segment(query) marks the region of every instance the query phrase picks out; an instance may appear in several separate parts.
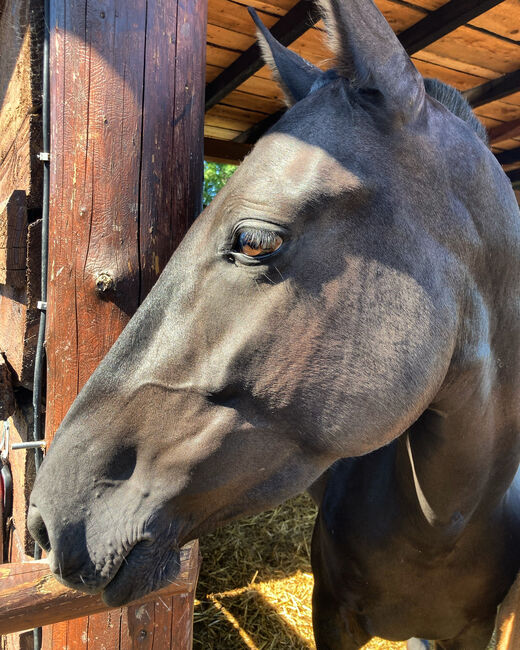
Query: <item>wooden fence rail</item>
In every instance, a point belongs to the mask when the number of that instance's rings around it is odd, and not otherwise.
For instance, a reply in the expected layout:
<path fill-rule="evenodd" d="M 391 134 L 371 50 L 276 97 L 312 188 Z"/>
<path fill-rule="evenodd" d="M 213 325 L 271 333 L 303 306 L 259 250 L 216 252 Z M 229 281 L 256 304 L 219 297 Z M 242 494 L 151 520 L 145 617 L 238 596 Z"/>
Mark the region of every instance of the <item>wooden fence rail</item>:
<path fill-rule="evenodd" d="M 15 563 L 0 565 L 0 635 L 8 634 L 102 612 L 106 612 L 110 609 L 101 599 L 99 595 L 90 595 L 69 589 L 56 580 L 45 560 L 20 563 Z M 181 571 L 175 582 L 160 590 L 133 604 L 138 605 L 149 601 L 166 599 L 173 595 L 185 595 L 192 609 L 200 564 L 198 542 L 196 541 L 184 546 L 181 552 Z"/>

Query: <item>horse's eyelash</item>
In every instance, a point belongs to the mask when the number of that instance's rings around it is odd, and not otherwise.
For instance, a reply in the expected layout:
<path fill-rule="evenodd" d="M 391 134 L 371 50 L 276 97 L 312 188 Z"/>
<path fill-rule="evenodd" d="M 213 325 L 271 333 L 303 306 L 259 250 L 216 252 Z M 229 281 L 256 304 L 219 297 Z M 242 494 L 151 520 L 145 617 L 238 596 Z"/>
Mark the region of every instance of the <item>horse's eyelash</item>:
<path fill-rule="evenodd" d="M 236 242 L 238 243 L 240 237 L 244 236 L 243 241 L 253 248 L 267 248 L 274 246 L 279 235 L 271 230 L 250 228 L 246 229 L 242 229 L 237 233 Z"/>

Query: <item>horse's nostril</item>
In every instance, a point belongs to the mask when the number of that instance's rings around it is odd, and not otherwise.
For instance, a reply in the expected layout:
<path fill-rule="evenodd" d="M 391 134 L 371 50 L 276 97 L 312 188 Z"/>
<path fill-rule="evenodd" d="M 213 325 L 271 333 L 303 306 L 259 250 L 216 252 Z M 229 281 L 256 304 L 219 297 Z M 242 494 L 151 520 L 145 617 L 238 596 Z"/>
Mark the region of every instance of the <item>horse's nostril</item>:
<path fill-rule="evenodd" d="M 37 543 L 47 552 L 49 552 L 51 547 L 47 530 L 44 521 L 35 505 L 30 504 L 27 521 L 28 528 L 30 533 Z"/>

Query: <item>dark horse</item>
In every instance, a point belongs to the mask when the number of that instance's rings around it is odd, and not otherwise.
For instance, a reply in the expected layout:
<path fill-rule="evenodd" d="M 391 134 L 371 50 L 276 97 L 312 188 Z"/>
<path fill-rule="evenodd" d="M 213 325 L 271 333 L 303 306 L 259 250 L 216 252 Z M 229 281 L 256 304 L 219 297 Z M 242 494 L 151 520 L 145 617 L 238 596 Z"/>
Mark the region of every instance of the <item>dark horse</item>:
<path fill-rule="evenodd" d="M 519 301 L 520 220 L 511 185 L 484 141 L 483 130 L 459 94 L 438 82 L 424 82 L 372 0 L 323 0 L 325 19 L 337 60 L 335 70 L 324 73 L 283 48 L 264 31 L 260 36 L 266 56 L 292 107 L 259 143 L 208 209 L 197 219 L 146 300 L 82 391 L 63 422 L 38 475 L 28 516 L 32 533 L 49 552 L 50 565 L 70 587 L 102 593 L 106 603 L 116 606 L 161 587 L 179 571 L 179 545 L 239 516 L 263 510 L 309 487 L 321 505 L 312 543 L 315 636 L 319 650 L 359 648 L 374 634 L 390 639 L 427 638 L 443 649 L 482 650 L 491 637 L 497 610 L 519 567 L 519 507 L 514 479 L 519 463 L 520 306 Z"/>

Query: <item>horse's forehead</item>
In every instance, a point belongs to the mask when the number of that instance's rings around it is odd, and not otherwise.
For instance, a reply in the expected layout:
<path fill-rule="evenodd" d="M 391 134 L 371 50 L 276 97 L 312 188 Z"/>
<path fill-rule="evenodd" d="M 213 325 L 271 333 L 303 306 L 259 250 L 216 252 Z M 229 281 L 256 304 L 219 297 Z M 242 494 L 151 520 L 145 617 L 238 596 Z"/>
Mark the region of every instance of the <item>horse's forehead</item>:
<path fill-rule="evenodd" d="M 260 141 L 250 159 L 247 171 L 248 192 L 252 194 L 259 192 L 263 194 L 268 189 L 273 199 L 277 196 L 298 199 L 303 199 L 316 193 L 332 195 L 359 191 L 363 184 L 362 179 L 323 148 L 286 133 L 275 132 Z"/>

